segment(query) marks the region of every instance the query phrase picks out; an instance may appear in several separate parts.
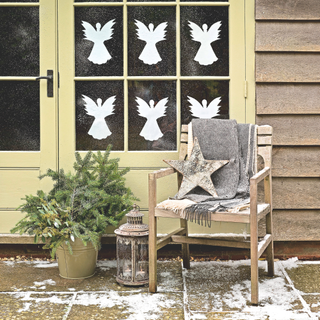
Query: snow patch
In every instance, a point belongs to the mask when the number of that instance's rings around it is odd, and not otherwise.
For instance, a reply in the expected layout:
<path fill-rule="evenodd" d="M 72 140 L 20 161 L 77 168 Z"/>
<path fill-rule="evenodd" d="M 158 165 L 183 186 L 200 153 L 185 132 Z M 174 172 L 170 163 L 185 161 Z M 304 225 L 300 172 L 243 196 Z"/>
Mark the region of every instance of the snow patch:
<path fill-rule="evenodd" d="M 34 282 L 34 286 L 38 288 L 38 289 L 42 289 L 42 290 L 46 289 L 46 285 L 56 285 L 56 282 L 51 279 L 47 279 L 49 280 L 45 280 L 41 282 Z"/>
<path fill-rule="evenodd" d="M 162 308 L 173 308 L 178 302 L 170 298 L 166 295 L 158 294 L 151 294 L 143 293 L 131 294 L 125 293 L 111 292 L 103 294 L 90 293 L 82 294 L 78 294 L 74 302 L 74 305 L 82 305 L 86 306 L 93 305 L 97 305 L 101 308 L 121 307 L 126 310 L 127 320 L 140 320 L 145 319 L 152 320 L 159 319 L 159 314 L 161 314 Z"/>

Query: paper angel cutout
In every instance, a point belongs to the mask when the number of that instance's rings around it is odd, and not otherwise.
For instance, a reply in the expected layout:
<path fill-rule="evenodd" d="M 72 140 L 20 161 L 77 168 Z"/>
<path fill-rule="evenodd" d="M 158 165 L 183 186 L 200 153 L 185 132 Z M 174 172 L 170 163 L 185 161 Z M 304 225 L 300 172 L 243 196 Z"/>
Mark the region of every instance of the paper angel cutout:
<path fill-rule="evenodd" d="M 154 100 L 149 100 L 149 104 L 142 99 L 136 96 L 136 99 L 138 110 L 140 116 L 146 118 L 147 120 L 143 128 L 140 133 L 140 136 L 144 137 L 147 141 L 153 141 L 157 140 L 163 136 L 163 134 L 160 129 L 156 120 L 161 117 L 165 116 L 166 108 L 167 108 L 166 103 L 168 102 L 168 98 L 165 98 L 159 101 L 155 107 Z"/>
<path fill-rule="evenodd" d="M 156 47 L 156 43 L 165 40 L 165 36 L 167 24 L 167 22 L 160 23 L 154 30 L 154 26 L 151 22 L 147 28 L 141 21 L 135 20 L 135 23 L 137 27 L 137 33 L 138 39 L 146 42 L 145 46 L 139 57 L 145 64 L 151 65 L 156 64 L 163 60 L 160 56 Z"/>
<path fill-rule="evenodd" d="M 189 96 L 188 97 L 188 101 L 191 105 L 189 106 L 191 110 L 192 116 L 203 119 L 210 119 L 214 117 L 218 116 L 218 114 L 220 107 L 218 104 L 221 102 L 221 97 L 218 97 L 211 101 L 209 105 L 207 107 L 207 100 L 205 99 L 202 100 L 202 105 L 195 99 Z"/>
<path fill-rule="evenodd" d="M 196 41 L 201 43 L 200 47 L 194 59 L 196 61 L 201 65 L 210 65 L 217 61 L 218 59 L 211 46 L 211 43 L 219 39 L 219 35 L 220 31 L 221 21 L 215 23 L 208 29 L 207 23 L 202 25 L 203 30 L 196 24 L 190 21 L 189 22 L 189 27 L 191 28 L 191 32 L 192 40 Z"/>
<path fill-rule="evenodd" d="M 95 139 L 101 140 L 106 138 L 112 134 L 107 125 L 105 119 L 108 116 L 114 114 L 114 104 L 116 96 L 112 96 L 107 99 L 102 106 L 102 99 L 100 98 L 97 99 L 97 104 L 90 98 L 84 95 L 82 95 L 84 103 L 85 109 L 88 115 L 92 116 L 95 118 L 93 123 L 88 133 L 90 135 Z"/>
<path fill-rule="evenodd" d="M 86 40 L 92 41 L 94 44 L 91 52 L 88 58 L 88 60 L 96 64 L 100 65 L 105 63 L 112 58 L 105 45 L 104 46 L 104 41 L 109 40 L 112 38 L 114 21 L 115 19 L 109 21 L 101 28 L 101 24 L 99 23 L 96 24 L 96 30 L 89 22 L 82 21 L 82 25 L 84 28 L 83 32 Z"/>

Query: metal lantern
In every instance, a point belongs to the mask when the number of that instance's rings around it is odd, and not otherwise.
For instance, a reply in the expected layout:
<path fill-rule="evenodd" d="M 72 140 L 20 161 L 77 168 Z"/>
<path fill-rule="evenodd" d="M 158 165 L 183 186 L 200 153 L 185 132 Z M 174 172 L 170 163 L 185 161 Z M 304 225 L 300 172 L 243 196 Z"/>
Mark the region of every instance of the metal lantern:
<path fill-rule="evenodd" d="M 120 226 L 115 232 L 117 236 L 117 275 L 116 279 L 118 283 L 131 286 L 137 286 L 147 284 L 149 280 L 148 259 L 148 225 L 142 223 L 143 214 L 138 210 L 140 209 L 137 205 L 133 205 L 133 209 L 126 215 L 127 219 L 127 223 Z"/>

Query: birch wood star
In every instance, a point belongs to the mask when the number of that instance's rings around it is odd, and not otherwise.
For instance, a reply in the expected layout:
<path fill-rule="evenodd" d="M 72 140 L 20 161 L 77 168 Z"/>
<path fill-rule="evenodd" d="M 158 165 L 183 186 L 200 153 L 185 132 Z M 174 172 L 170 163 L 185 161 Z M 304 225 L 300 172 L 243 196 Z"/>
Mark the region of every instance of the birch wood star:
<path fill-rule="evenodd" d="M 215 197 L 219 196 L 218 195 L 211 179 L 211 175 L 216 171 L 229 162 L 229 160 L 205 160 L 201 151 L 197 138 L 195 138 L 194 144 L 191 155 L 189 159 L 184 161 L 180 160 L 163 160 L 168 164 L 178 171 L 183 175 L 183 179 L 178 193 L 177 195 L 177 199 L 181 199 L 185 195 L 193 189 L 198 186 L 202 188 L 210 194 Z"/>

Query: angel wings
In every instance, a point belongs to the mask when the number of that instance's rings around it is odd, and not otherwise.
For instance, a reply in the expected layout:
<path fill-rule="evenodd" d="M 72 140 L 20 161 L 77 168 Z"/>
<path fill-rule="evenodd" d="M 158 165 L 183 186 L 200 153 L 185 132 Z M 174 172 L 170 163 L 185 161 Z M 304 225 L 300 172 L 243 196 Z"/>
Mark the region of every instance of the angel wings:
<path fill-rule="evenodd" d="M 146 140 L 153 141 L 157 140 L 163 136 L 163 134 L 160 129 L 156 120 L 161 117 L 165 116 L 167 106 L 168 98 L 164 98 L 159 101 L 155 107 L 154 100 L 149 100 L 149 104 L 142 99 L 136 96 L 136 103 L 137 101 L 138 112 L 140 116 L 146 118 L 147 120 L 143 128 L 140 133 L 140 136 L 144 137 Z"/>
<path fill-rule="evenodd" d="M 82 21 L 82 25 L 84 28 L 83 32 L 86 40 L 92 41 L 94 44 L 91 52 L 88 59 L 95 64 L 101 65 L 105 63 L 112 58 L 110 54 L 104 44 L 104 41 L 111 39 L 113 34 L 113 28 L 112 28 L 115 23 L 114 19 L 109 21 L 101 28 L 101 24 L 99 23 L 96 24 L 96 30 L 89 22 Z"/>
<path fill-rule="evenodd" d="M 94 138 L 100 140 L 106 138 L 112 134 L 107 125 L 105 119 L 108 116 L 114 114 L 114 104 L 116 96 L 110 96 L 102 105 L 102 99 L 100 98 L 97 99 L 97 104 L 90 98 L 84 95 L 82 95 L 84 103 L 85 109 L 88 115 L 92 116 L 95 118 L 93 123 L 88 133 L 90 135 Z"/>
<path fill-rule="evenodd" d="M 218 115 L 218 114 L 220 107 L 218 104 L 221 102 L 221 97 L 218 97 L 211 101 L 207 107 L 207 100 L 205 99 L 202 100 L 202 105 L 195 99 L 189 96 L 188 97 L 188 101 L 191 105 L 189 106 L 191 110 L 192 116 L 203 119 L 210 119 Z"/>
<path fill-rule="evenodd" d="M 165 36 L 166 32 L 167 22 L 160 23 L 154 30 L 154 26 L 151 22 L 147 28 L 141 21 L 135 20 L 135 23 L 137 27 L 137 33 L 138 39 L 146 42 L 145 46 L 139 57 L 145 64 L 151 65 L 156 64 L 162 60 L 160 56 L 156 47 L 156 43 L 165 40 Z"/>
<path fill-rule="evenodd" d="M 202 25 L 202 29 L 196 24 L 190 21 L 189 22 L 189 27 L 191 28 L 191 32 L 192 40 L 196 41 L 201 43 L 200 47 L 194 59 L 196 61 L 201 65 L 210 65 L 217 61 L 218 59 L 211 46 L 211 43 L 219 39 L 221 20 L 215 23 L 208 29 L 207 23 Z"/>

